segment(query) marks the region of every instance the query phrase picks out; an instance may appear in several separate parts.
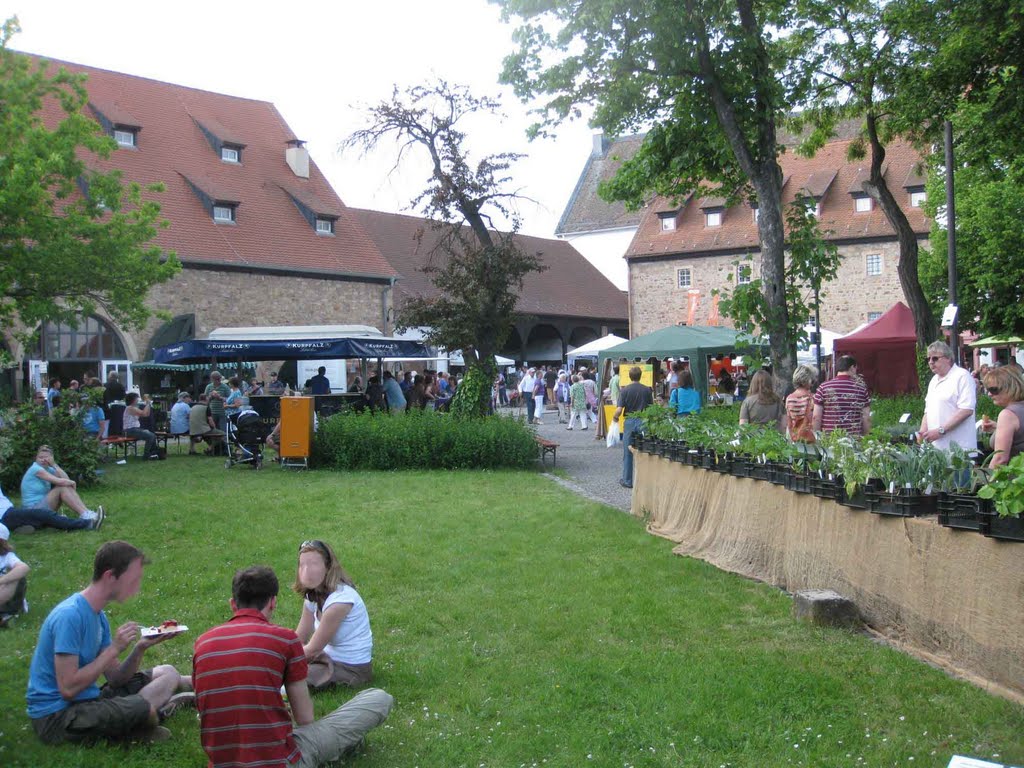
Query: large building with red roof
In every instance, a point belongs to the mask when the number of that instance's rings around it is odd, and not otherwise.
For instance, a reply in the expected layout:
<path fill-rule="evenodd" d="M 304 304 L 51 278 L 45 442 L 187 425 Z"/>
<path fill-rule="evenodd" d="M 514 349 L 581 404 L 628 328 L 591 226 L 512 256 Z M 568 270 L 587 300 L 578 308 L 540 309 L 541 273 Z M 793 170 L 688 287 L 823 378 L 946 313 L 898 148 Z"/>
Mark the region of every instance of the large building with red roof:
<path fill-rule="evenodd" d="M 680 201 L 657 198 L 632 216 L 619 206 L 603 203 L 596 196 L 596 185 L 636 151 L 640 144 L 636 136 L 597 145 L 559 225 L 561 237 L 585 234 L 595 237 L 626 227 L 636 227 L 623 255 L 628 269 L 630 332 L 635 337 L 677 323 L 707 324 L 717 313 L 712 291 L 731 288 L 760 274 L 760 255 L 755 208 L 744 201 L 727 207 L 723 197 L 693 195 Z M 816 199 L 823 234 L 838 247 L 843 261 L 836 280 L 823 287 L 822 327 L 843 333 L 877 317 L 903 297 L 897 274 L 899 251 L 896 234 L 875 202 L 863 190 L 869 162 L 848 160 L 848 152 L 857 126 L 848 124 L 811 159 L 793 153 L 791 138 L 782 137 L 790 146 L 778 158 L 784 175 L 783 204 L 791 203 L 800 193 Z M 923 212 L 924 184 L 921 156 L 908 144 L 897 141 L 888 147 L 884 176 L 923 244 L 932 224 Z"/>

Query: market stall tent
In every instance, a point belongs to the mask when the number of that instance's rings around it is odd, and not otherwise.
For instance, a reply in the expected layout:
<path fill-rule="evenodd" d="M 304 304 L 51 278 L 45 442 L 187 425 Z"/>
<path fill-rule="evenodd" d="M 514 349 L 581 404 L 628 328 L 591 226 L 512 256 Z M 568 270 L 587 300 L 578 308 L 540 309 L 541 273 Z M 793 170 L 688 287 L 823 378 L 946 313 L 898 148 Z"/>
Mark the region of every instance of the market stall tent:
<path fill-rule="evenodd" d="M 645 360 L 651 357 L 664 358 L 671 357 L 676 358 L 685 357 L 689 359 L 696 389 L 701 392 L 703 400 L 707 398 L 708 380 L 708 356 L 725 355 L 751 350 L 758 345 L 746 335 L 733 329 L 723 327 L 674 325 L 664 328 L 599 352 L 598 370 L 604 372 L 607 359 L 614 361 L 624 358 L 631 361 L 639 358 Z"/>
<path fill-rule="evenodd" d="M 916 336 L 913 316 L 910 309 L 900 301 L 886 312 L 857 331 L 833 341 L 833 348 L 835 355 L 850 355 L 856 359 L 859 374 L 864 378 L 870 393 L 888 395 L 920 393 L 916 365 Z"/>
<path fill-rule="evenodd" d="M 574 370 L 576 359 L 581 357 L 591 359 L 597 359 L 601 351 L 628 341 L 624 338 L 611 333 L 603 337 L 576 348 L 568 352 L 566 356 L 567 364 L 569 369 Z"/>

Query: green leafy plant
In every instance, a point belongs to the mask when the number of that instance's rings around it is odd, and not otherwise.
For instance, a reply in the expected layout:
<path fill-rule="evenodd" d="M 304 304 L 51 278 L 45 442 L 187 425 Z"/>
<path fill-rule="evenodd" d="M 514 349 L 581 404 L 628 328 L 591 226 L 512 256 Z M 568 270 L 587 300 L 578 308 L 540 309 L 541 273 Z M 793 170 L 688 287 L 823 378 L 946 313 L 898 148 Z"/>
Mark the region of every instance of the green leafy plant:
<path fill-rule="evenodd" d="M 27 405 L 6 412 L 0 447 L 0 482 L 9 492 L 20 487 L 21 477 L 34 460 L 38 447 L 45 444 L 52 448 L 57 462 L 81 487 L 88 487 L 98 482 L 96 472 L 100 457 L 100 450 L 96 439 L 86 433 L 80 419 L 71 412 L 71 404 L 63 402 L 49 415 L 33 405 Z"/>
<path fill-rule="evenodd" d="M 1018 454 L 1006 464 L 997 466 L 993 471 L 987 483 L 978 489 L 977 495 L 984 499 L 992 500 L 998 514 L 1003 517 L 1013 517 L 1024 513 L 1024 454 Z"/>

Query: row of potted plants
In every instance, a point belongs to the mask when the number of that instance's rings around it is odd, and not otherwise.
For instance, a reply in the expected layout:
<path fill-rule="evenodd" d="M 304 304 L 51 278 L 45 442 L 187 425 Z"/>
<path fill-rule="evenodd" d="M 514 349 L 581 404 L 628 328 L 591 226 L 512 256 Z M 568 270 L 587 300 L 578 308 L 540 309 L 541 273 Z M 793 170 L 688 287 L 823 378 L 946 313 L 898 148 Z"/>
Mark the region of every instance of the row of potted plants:
<path fill-rule="evenodd" d="M 974 466 L 971 457 L 956 445 L 948 452 L 929 445 L 904 444 L 874 435 L 862 439 L 837 431 L 819 434 L 817 444 L 793 443 L 776 430 L 750 425 L 723 424 L 701 416 L 678 418 L 662 406 L 653 406 L 643 412 L 644 431 L 633 438 L 636 449 L 707 470 L 783 485 L 792 491 L 830 499 L 849 508 L 867 510 L 883 516 L 912 516 L 937 515 L 940 523 L 953 529 L 978 531 L 993 538 L 1024 542 L 1024 454 L 992 472 Z"/>

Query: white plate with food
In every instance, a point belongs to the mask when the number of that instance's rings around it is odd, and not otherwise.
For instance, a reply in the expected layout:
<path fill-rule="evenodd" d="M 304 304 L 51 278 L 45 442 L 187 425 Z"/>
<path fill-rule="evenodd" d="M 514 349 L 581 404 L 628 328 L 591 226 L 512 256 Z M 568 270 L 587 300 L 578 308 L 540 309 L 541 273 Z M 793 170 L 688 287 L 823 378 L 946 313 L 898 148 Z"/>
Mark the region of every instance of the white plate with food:
<path fill-rule="evenodd" d="M 189 627 L 172 620 L 168 620 L 159 625 L 144 627 L 141 630 L 141 636 L 144 638 L 175 635 L 187 631 Z"/>

